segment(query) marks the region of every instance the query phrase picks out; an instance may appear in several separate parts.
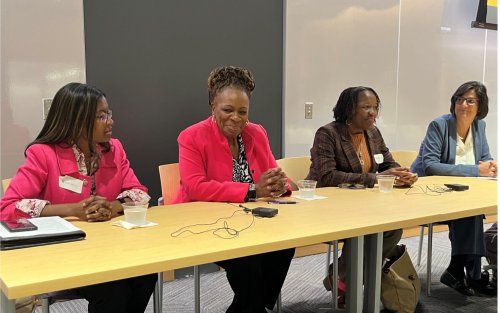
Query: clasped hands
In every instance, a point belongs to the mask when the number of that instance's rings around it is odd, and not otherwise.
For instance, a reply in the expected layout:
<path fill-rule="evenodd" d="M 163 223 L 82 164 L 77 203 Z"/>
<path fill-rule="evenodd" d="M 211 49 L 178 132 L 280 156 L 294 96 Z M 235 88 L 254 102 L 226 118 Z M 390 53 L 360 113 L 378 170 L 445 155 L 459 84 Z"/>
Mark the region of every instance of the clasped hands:
<path fill-rule="evenodd" d="M 112 203 L 105 198 L 100 196 L 91 196 L 79 202 L 80 208 L 78 209 L 77 216 L 81 219 L 90 222 L 109 221 L 113 216 Z"/>
<path fill-rule="evenodd" d="M 256 188 L 257 198 L 268 197 L 279 197 L 283 194 L 287 192 L 288 188 L 288 180 L 285 174 L 281 168 L 272 168 L 274 169 L 269 169 L 262 174 L 259 181 L 255 186 Z"/>
<path fill-rule="evenodd" d="M 497 177 L 498 168 L 497 163 L 496 161 L 479 161 L 478 169 L 479 173 L 479 176 L 486 177 Z"/>
<path fill-rule="evenodd" d="M 397 168 L 392 168 L 385 171 L 379 174 L 389 175 L 393 175 L 396 177 L 395 180 L 394 185 L 400 187 L 404 187 L 402 186 L 408 187 L 414 184 L 418 179 L 418 175 L 414 173 L 411 172 L 408 168 L 404 167 L 395 167 Z"/>

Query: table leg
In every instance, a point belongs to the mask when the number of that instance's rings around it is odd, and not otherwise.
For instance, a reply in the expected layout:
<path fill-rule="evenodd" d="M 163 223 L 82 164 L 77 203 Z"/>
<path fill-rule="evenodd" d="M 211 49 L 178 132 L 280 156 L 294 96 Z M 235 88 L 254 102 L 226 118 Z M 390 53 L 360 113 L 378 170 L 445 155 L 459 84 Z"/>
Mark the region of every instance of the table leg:
<path fill-rule="evenodd" d="M 195 288 L 194 292 L 195 302 L 195 313 L 200 313 L 201 311 L 201 306 L 200 301 L 201 303 L 200 294 L 200 277 L 199 266 L 197 265 L 195 266 L 194 267 L 194 274 L 193 272 L 194 280 L 194 284 Z"/>
<path fill-rule="evenodd" d="M 347 268 L 347 277 L 346 308 L 346 313 L 360 313 L 362 312 L 363 274 L 363 235 L 358 237 L 356 237 L 345 239 L 350 242 L 350 246 L 349 253 L 346 255 L 349 266 Z"/>
<path fill-rule="evenodd" d="M 163 291 L 163 272 L 159 272 L 158 275 L 157 282 L 155 288 L 154 295 L 153 300 L 154 298 L 154 313 L 162 313 L 162 307 L 163 303 L 162 299 Z"/>
<path fill-rule="evenodd" d="M 12 300 L 7 298 L 2 289 L 0 297 L 0 308 L 1 308 L 0 312 L 7 313 L 15 313 L 16 311 L 15 305 L 16 303 L 15 299 Z"/>
<path fill-rule="evenodd" d="M 364 251 L 367 253 L 365 265 L 364 302 L 364 312 L 373 313 L 380 313 L 380 302 L 381 280 L 382 256 L 383 233 L 378 233 L 365 236 L 367 246 Z"/>
<path fill-rule="evenodd" d="M 432 248 L 433 228 L 433 224 L 428 224 L 428 241 L 427 262 L 427 270 L 426 274 L 427 278 L 426 291 L 427 296 L 431 296 L 431 281 L 432 277 L 431 275 L 431 271 L 432 265 L 431 267 L 432 261 Z"/>

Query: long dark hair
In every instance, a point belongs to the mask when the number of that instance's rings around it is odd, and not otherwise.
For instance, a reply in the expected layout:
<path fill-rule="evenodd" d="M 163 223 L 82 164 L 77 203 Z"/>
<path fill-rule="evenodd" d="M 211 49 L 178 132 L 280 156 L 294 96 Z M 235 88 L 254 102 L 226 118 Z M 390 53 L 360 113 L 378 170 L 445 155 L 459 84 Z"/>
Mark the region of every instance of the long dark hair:
<path fill-rule="evenodd" d="M 469 91 L 473 89 L 477 95 L 479 103 L 477 112 L 476 119 L 480 120 L 486 117 L 488 113 L 489 109 L 488 105 L 489 101 L 486 87 L 481 83 L 477 81 L 470 81 L 460 85 L 451 98 L 450 112 L 455 116 L 455 103 L 457 99 L 462 96 Z"/>
<path fill-rule="evenodd" d="M 83 137 L 87 139 L 91 160 L 91 164 L 96 164 L 98 157 L 98 153 L 93 137 L 94 124 L 96 120 L 97 103 L 106 96 L 102 91 L 94 87 L 81 83 L 72 82 L 66 85 L 57 91 L 54 97 L 46 120 L 42 129 L 34 141 L 28 145 L 28 147 L 34 144 L 64 144 L 69 146 L 78 143 L 79 139 Z M 103 152 L 109 151 L 109 143 L 103 143 Z"/>
<path fill-rule="evenodd" d="M 335 122 L 346 123 L 351 120 L 355 113 L 356 107 L 358 100 L 359 95 L 364 91 L 368 91 L 372 92 L 375 96 L 377 101 L 377 110 L 380 111 L 381 105 L 379 97 L 377 93 L 370 87 L 359 86 L 357 87 L 350 87 L 343 90 L 339 97 L 336 105 L 333 109 Z"/>

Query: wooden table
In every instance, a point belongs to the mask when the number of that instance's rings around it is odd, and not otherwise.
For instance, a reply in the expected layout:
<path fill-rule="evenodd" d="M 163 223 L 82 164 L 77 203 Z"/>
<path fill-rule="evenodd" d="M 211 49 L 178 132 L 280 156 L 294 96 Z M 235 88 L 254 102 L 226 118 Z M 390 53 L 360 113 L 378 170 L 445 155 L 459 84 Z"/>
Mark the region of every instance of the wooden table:
<path fill-rule="evenodd" d="M 407 195 L 407 189 L 396 189 L 390 194 L 380 193 L 377 188 L 362 190 L 345 190 L 337 188 L 317 188 L 317 194 L 329 197 L 323 200 L 301 201 L 294 205 L 274 205 L 260 202 L 244 204 L 248 207 L 264 206 L 279 208 L 279 214 L 273 218 L 255 219 L 253 226 L 243 231 L 235 239 L 222 239 L 210 233 L 195 235 L 186 233 L 175 238 L 170 235 L 180 228 L 188 225 L 213 222 L 218 218 L 230 216 L 234 211 L 242 209 L 235 204 L 200 202 L 150 208 L 147 219 L 160 224 L 156 227 L 128 230 L 113 226 L 111 222 L 93 223 L 74 221 L 75 225 L 87 233 L 87 239 L 83 241 L 0 252 L 0 278 L 3 312 L 14 312 L 14 299 L 21 297 L 175 269 L 260 253 L 319 243 L 336 239 L 351 238 L 355 244 L 353 248 L 355 255 L 349 272 L 350 282 L 348 312 L 362 312 L 361 303 L 362 243 L 363 235 L 374 234 L 375 255 L 381 250 L 381 235 L 383 231 L 414 226 L 486 213 L 497 213 L 497 181 L 456 177 L 423 177 L 416 184 L 421 186 L 448 183 L 458 183 L 470 185 L 470 191 L 444 193 L 439 196 L 420 194 Z M 233 229 L 243 229 L 253 221 L 250 215 L 240 212 L 227 221 Z M 369 311 L 378 312 L 379 288 L 374 288 Z M 373 266 L 374 273 L 379 273 L 379 263 Z M 211 228 L 199 226 L 190 228 L 199 230 Z M 375 284 L 380 275 L 372 275 Z"/>

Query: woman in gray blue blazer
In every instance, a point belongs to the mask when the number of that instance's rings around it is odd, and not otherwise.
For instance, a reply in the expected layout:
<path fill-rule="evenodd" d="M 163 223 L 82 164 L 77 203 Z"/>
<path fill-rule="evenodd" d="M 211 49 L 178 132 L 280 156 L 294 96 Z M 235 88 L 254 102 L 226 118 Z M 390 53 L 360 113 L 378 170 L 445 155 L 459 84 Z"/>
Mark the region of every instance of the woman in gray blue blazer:
<path fill-rule="evenodd" d="M 426 135 L 421 145 L 418 156 L 411 166 L 411 171 L 421 176 L 436 175 L 446 176 L 497 177 L 497 162 L 492 160 L 486 138 L 485 130 L 486 124 L 482 119 L 486 117 L 488 110 L 488 99 L 486 87 L 481 83 L 472 81 L 463 84 L 458 88 L 451 98 L 450 114 L 438 117 L 429 124 Z M 468 296 L 481 294 L 490 295 L 496 295 L 496 288 L 487 281 L 481 280 L 481 257 L 485 255 L 482 215 L 450 221 L 448 222 L 451 245 L 451 260 L 449 265 L 442 275 L 440 281 L 461 293 Z"/>

